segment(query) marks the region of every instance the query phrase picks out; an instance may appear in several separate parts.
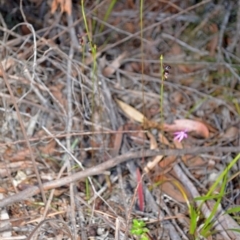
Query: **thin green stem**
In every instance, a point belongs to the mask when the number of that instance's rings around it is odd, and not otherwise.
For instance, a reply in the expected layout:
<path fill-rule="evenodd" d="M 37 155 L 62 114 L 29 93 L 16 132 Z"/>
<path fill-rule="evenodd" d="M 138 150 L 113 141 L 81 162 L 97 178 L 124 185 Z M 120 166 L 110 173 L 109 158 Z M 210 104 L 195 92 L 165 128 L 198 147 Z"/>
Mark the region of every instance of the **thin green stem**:
<path fill-rule="evenodd" d="M 97 53 L 97 49 L 96 45 L 92 43 L 91 35 L 90 34 L 86 17 L 84 6 L 84 2 L 85 1 L 81 0 L 81 7 L 84 23 L 86 30 L 87 34 L 88 42 L 89 43 L 93 59 L 92 74 L 92 107 L 91 105 L 92 111 L 92 121 L 94 121 L 93 117 L 94 115 L 96 105 L 95 102 L 95 92 L 97 92 L 97 63 L 96 59 Z M 88 199 L 90 199 L 89 181 L 87 178 L 85 183 L 86 189 L 87 200 Z M 92 127 L 92 131 L 94 131 L 94 127 Z"/>
<path fill-rule="evenodd" d="M 104 16 L 103 21 L 105 21 L 106 22 L 109 17 L 110 14 L 113 8 L 117 1 L 118 0 L 112 0 L 107 10 L 105 15 Z M 103 23 L 102 25 L 101 23 L 100 30 L 99 30 L 101 33 L 104 27 Z"/>

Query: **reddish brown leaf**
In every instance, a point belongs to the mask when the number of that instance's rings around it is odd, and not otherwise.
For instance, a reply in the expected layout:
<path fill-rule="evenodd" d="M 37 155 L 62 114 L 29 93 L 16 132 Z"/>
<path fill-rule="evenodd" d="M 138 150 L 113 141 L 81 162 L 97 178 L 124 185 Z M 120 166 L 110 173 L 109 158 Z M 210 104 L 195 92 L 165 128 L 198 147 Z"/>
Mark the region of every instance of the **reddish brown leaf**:
<path fill-rule="evenodd" d="M 51 154 L 54 152 L 56 144 L 56 141 L 54 140 L 50 141 L 47 143 L 47 145 L 39 147 L 39 149 L 41 153 L 50 155 Z"/>
<path fill-rule="evenodd" d="M 164 124 L 164 130 L 167 131 L 173 132 L 186 130 L 188 132 L 193 132 L 198 135 L 202 137 L 207 138 L 209 137 L 209 131 L 207 127 L 204 123 L 198 121 L 186 119 L 178 119 L 180 120 L 175 120 L 173 124 Z"/>
<path fill-rule="evenodd" d="M 141 175 L 139 168 L 137 168 L 136 171 L 138 186 L 137 191 L 138 197 L 139 207 L 142 212 L 144 209 L 144 199 L 143 186 L 142 182 Z"/>

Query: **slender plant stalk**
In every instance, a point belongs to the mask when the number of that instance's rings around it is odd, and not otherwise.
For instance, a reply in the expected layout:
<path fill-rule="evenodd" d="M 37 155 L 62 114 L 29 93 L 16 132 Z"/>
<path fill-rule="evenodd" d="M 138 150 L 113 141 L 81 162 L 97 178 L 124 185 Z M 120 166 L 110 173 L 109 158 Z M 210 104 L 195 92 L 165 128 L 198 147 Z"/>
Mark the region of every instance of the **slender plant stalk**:
<path fill-rule="evenodd" d="M 89 45 L 90 43 L 90 46 L 93 58 L 93 65 L 92 86 L 92 112 L 94 113 L 95 108 L 95 104 L 94 97 L 95 90 L 94 86 L 96 86 L 96 82 L 97 74 L 96 76 L 97 68 L 96 56 L 97 50 L 96 45 L 92 43 L 91 36 L 89 30 L 87 21 L 84 6 L 84 2 L 85 1 L 81 0 L 81 7 L 84 23 L 86 29 Z"/>
<path fill-rule="evenodd" d="M 91 35 L 90 34 L 86 17 L 84 6 L 84 2 L 85 1 L 81 0 L 81 7 L 83 19 L 87 34 L 88 42 L 89 43 L 93 59 L 92 76 L 92 114 L 92 122 L 94 121 L 93 117 L 95 110 L 96 105 L 95 104 L 95 99 L 94 97 L 96 90 L 97 74 L 97 64 L 96 57 L 97 49 L 96 45 L 92 43 Z M 89 182 L 88 177 L 86 180 L 86 191 L 87 199 L 90 199 Z M 92 131 L 94 131 L 94 127 L 92 127 Z"/>
<path fill-rule="evenodd" d="M 163 62 L 163 55 L 161 55 L 160 58 L 160 66 L 161 76 L 160 74 L 161 79 L 160 92 L 160 115 L 161 123 L 162 125 L 164 121 L 163 110 L 163 102 L 164 86 L 164 79 L 165 81 L 164 77 Z"/>
<path fill-rule="evenodd" d="M 144 79 L 144 55 L 143 50 L 144 52 L 143 45 L 143 4 L 144 0 L 141 0 L 140 3 L 140 29 L 141 45 L 141 76 L 142 92 L 142 100 L 143 102 L 142 113 L 145 114 L 145 103 L 144 84 L 145 86 Z"/>

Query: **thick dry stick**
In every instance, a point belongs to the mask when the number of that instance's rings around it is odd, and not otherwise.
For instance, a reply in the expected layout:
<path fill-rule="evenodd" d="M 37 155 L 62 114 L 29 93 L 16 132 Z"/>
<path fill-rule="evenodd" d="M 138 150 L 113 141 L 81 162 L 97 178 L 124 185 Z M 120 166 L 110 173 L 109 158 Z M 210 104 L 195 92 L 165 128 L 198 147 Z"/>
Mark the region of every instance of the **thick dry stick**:
<path fill-rule="evenodd" d="M 105 171 L 115 166 L 128 160 L 145 157 L 151 157 L 159 155 L 177 155 L 179 156 L 187 154 L 191 154 L 196 155 L 202 153 L 212 152 L 217 153 L 215 152 L 224 153 L 233 152 L 237 153 L 240 152 L 240 146 L 236 147 L 228 147 L 214 146 L 212 147 L 200 147 L 185 149 L 165 149 L 157 151 L 155 150 L 143 150 L 135 152 L 131 152 L 123 155 L 118 156 L 98 165 L 79 172 L 73 174 L 73 175 L 45 183 L 43 185 L 43 190 L 48 190 L 66 185 L 68 184 L 90 176 L 102 174 Z M 0 207 L 4 207 L 13 203 L 21 201 L 33 196 L 40 192 L 40 188 L 38 186 L 34 186 L 26 189 L 12 196 L 7 197 L 0 201 Z"/>

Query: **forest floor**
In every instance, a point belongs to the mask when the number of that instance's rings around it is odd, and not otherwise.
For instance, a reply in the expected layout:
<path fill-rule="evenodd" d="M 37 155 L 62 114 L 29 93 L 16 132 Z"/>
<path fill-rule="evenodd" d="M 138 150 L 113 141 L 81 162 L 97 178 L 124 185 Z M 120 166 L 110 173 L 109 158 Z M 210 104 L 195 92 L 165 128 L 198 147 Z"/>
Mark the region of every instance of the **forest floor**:
<path fill-rule="evenodd" d="M 240 76 L 240 1 L 148 0 L 59 1 L 55 0 L 43 1 L 0 1 L 0 46 L 1 50 L 0 71 L 0 178 L 0 239 L 100 239 L 136 239 L 147 240 L 212 239 L 221 240 L 240 239 Z"/>

